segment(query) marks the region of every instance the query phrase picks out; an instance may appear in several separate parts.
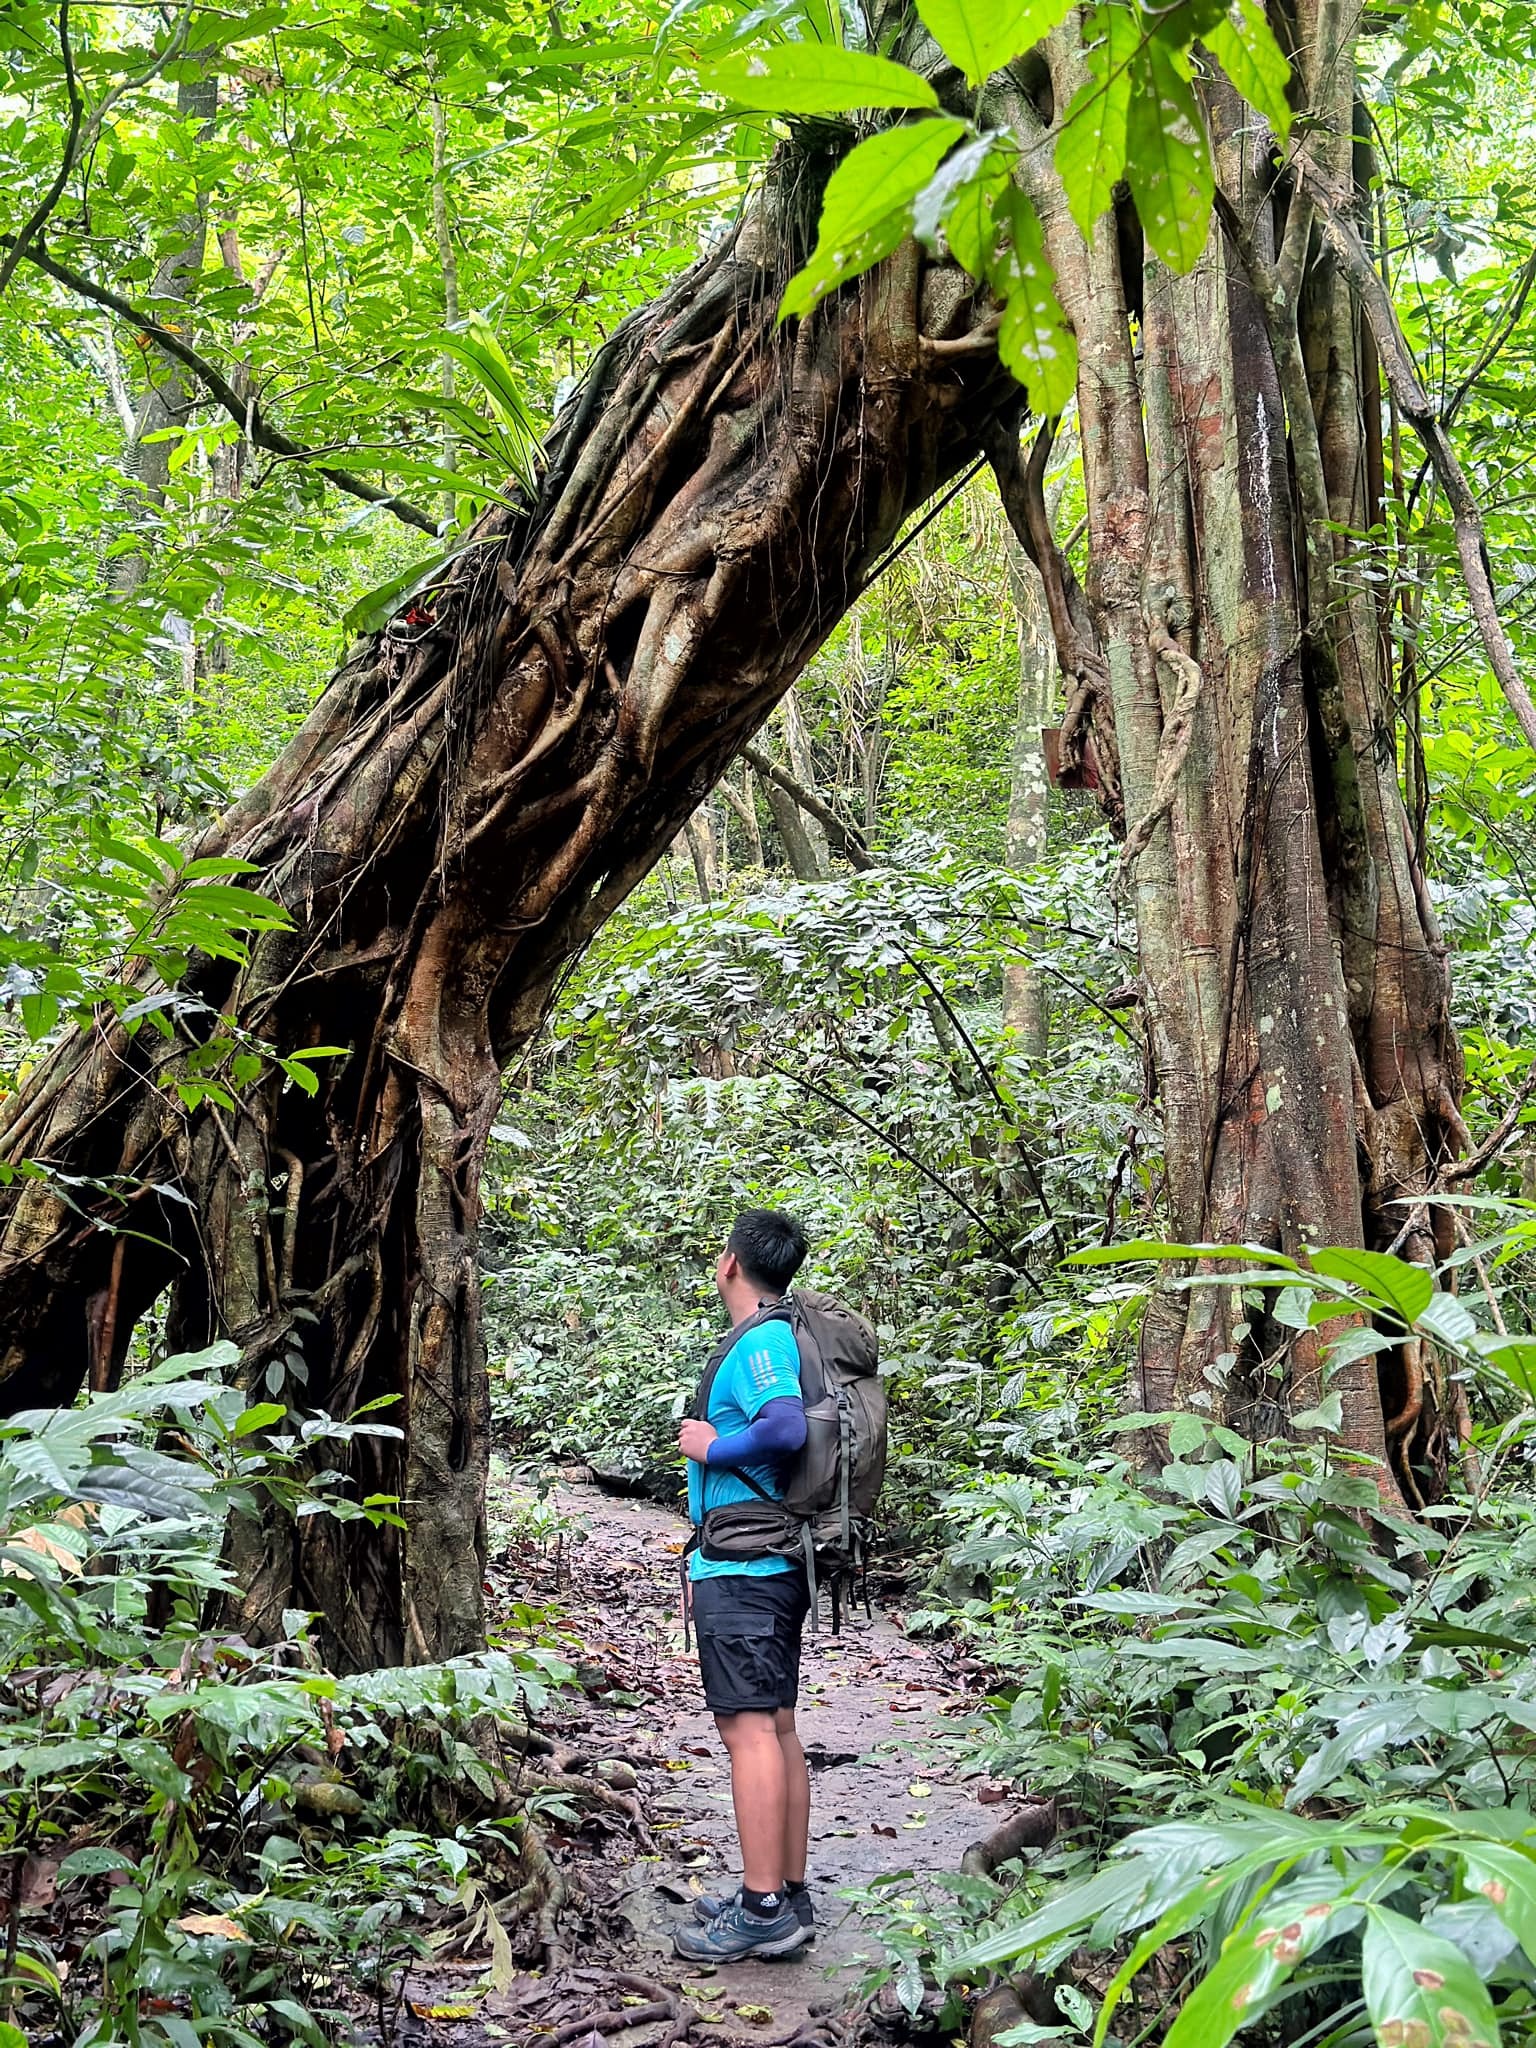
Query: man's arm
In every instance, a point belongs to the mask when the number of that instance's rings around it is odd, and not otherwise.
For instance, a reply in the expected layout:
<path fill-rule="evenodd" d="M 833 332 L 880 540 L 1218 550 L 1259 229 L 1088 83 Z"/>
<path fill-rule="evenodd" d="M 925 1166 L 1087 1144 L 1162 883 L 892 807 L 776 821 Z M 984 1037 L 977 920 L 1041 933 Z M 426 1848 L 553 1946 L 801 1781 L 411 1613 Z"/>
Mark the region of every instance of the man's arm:
<path fill-rule="evenodd" d="M 776 1398 L 768 1401 L 747 1428 L 727 1436 L 715 1436 L 707 1447 L 704 1462 L 712 1469 L 733 1469 L 787 1458 L 800 1450 L 806 1441 L 807 1427 L 803 1402 L 799 1396 Z"/>
<path fill-rule="evenodd" d="M 722 1439 L 712 1424 L 690 1417 L 679 1426 L 679 1450 L 690 1460 L 713 1469 L 735 1469 L 793 1455 L 806 1441 L 806 1427 L 800 1386 L 798 1353 L 787 1325 L 770 1322 L 729 1353 L 717 1389 L 730 1392 L 726 1405 L 749 1417 L 748 1426 Z"/>
<path fill-rule="evenodd" d="M 807 1433 L 803 1402 L 798 1396 L 770 1400 L 747 1428 L 723 1437 L 710 1424 L 694 1419 L 684 1420 L 679 1429 L 679 1448 L 690 1460 L 713 1469 L 732 1469 L 791 1456 L 803 1446 Z"/>

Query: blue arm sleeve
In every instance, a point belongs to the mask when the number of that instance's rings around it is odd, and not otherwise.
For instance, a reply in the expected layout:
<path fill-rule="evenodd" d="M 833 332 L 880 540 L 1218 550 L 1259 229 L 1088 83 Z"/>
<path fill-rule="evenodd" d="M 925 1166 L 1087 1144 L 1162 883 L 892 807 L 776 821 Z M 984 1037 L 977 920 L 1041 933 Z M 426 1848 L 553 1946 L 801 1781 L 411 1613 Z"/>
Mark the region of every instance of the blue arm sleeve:
<path fill-rule="evenodd" d="M 785 1397 L 769 1400 L 748 1428 L 727 1436 L 717 1436 L 708 1448 L 706 1463 L 712 1469 L 733 1469 L 789 1456 L 800 1450 L 806 1441 L 807 1429 L 803 1400 Z"/>

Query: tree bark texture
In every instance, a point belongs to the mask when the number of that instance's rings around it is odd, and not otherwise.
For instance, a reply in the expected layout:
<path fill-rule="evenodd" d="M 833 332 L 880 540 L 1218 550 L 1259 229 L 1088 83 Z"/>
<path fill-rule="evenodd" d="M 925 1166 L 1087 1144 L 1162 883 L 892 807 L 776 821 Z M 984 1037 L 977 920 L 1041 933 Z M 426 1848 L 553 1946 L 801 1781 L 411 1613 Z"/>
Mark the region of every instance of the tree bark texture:
<path fill-rule="evenodd" d="M 482 1157 L 504 1066 L 539 1026 L 561 969 L 662 854 L 861 589 L 908 513 L 959 470 L 990 423 L 1017 417 L 1019 391 L 993 360 L 923 368 L 919 340 L 965 327 L 970 300 L 958 273 L 907 248 L 796 330 L 774 326 L 793 236 L 760 219 L 615 333 L 551 435 L 536 503 L 484 516 L 436 590 L 351 652 L 274 768 L 194 849 L 244 858 L 292 915 L 292 930 L 260 936 L 243 965 L 197 961 L 183 988 L 209 1009 L 182 1019 L 175 1046 L 106 1018 L 65 1040 L 3 1113 L 0 1157 L 48 1169 L 0 1191 L 0 1405 L 69 1401 L 84 1380 L 112 1384 L 137 1321 L 167 1289 L 177 1342 L 232 1336 L 250 1388 L 343 1418 L 385 1394 L 402 1442 L 359 1437 L 345 1456 L 357 1496 L 398 1495 L 408 1527 L 399 1532 L 323 1517 L 235 1532 L 248 1633 L 271 1636 L 285 1606 L 321 1609 L 339 1666 L 436 1659 L 479 1644 L 488 1412 L 476 1247 Z M 170 1086 L 219 1016 L 282 1048 L 345 1046 L 346 1059 L 317 1062 L 318 1093 L 258 1080 L 235 1111 L 180 1112 Z"/>
<path fill-rule="evenodd" d="M 1368 446 L 1382 397 L 1356 303 L 1261 121 L 1214 77 L 1201 84 L 1218 181 L 1218 211 L 1204 254 L 1188 275 L 1173 276 L 1107 216 L 1085 240 L 1070 220 L 1046 150 L 1030 148 L 1025 170 L 1076 335 L 1091 565 L 1085 601 L 1094 643 L 1086 659 L 1066 605 L 1053 618 L 1062 670 L 1108 704 L 1127 841 L 1123 882 L 1135 902 L 1146 1021 L 1163 1123 L 1172 1233 L 1183 1242 L 1250 1243 L 1297 1254 L 1309 1247 L 1365 1245 L 1426 1262 L 1449 1247 L 1449 1215 L 1426 1198 L 1465 1140 L 1446 960 L 1397 782 L 1394 716 L 1375 609 L 1353 534 L 1370 527 Z M 1148 1411 L 1202 1410 L 1261 1437 L 1322 1396 L 1318 1332 L 1298 1335 L 1221 1287 L 1155 1295 L 1143 1329 L 1140 1396 Z M 1443 1487 L 1453 1390 L 1424 1348 L 1411 1343 L 1341 1368 L 1325 1388 L 1341 1396 L 1344 1444 L 1375 1459 L 1387 1502 L 1429 1498 Z M 1302 5 L 1293 32 L 1308 149 L 1369 215 L 1357 145 L 1351 40 L 1328 5 Z M 1084 72 L 1078 27 L 1068 23 L 1048 44 L 1053 107 L 1065 107 Z M 1049 140 L 1050 106 L 1011 91 L 1004 109 L 1027 145 Z"/>

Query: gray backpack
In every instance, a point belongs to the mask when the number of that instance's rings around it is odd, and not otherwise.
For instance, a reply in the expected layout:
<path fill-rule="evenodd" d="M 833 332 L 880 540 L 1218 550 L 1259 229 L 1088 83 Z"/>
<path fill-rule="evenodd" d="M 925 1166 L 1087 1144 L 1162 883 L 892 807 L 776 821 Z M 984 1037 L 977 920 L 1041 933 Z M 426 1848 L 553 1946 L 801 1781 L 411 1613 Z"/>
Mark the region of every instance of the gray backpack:
<path fill-rule="evenodd" d="M 743 1471 L 735 1474 L 760 1498 L 707 1509 L 699 1535 L 699 1550 L 710 1561 L 750 1561 L 774 1555 L 805 1562 L 814 1627 L 819 1581 L 830 1583 L 834 1633 L 840 1624 L 841 1587 L 854 1572 L 865 1571 L 874 1508 L 884 1477 L 887 1452 L 887 1398 L 878 1374 L 878 1341 L 864 1318 L 825 1294 L 805 1289 L 766 1306 L 747 1323 L 727 1334 L 711 1355 L 690 1412 L 704 1419 L 716 1373 L 731 1348 L 746 1331 L 770 1320 L 788 1320 L 797 1343 L 808 1439 L 785 1472 L 783 1500 L 775 1500 Z"/>

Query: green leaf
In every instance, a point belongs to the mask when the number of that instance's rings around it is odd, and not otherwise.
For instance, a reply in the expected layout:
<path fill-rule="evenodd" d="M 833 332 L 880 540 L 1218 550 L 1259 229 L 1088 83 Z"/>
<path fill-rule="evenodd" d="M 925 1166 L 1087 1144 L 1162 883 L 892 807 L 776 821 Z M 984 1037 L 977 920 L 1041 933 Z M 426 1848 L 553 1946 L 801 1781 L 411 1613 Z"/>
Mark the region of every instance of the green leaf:
<path fill-rule="evenodd" d="M 102 856 L 120 865 L 128 867 L 141 874 L 153 885 L 161 885 L 168 879 L 164 867 L 147 852 L 111 835 L 103 835 L 97 843 Z"/>
<path fill-rule="evenodd" d="M 1129 1912 L 1146 1896 L 1153 1874 L 1134 1857 L 1102 1868 L 1090 1878 L 1057 1890 L 1042 1907 L 1018 1922 L 980 1940 L 951 1958 L 946 1974 L 950 1978 L 966 1975 L 1030 1954 L 1065 1934 L 1091 1925 L 1102 1918 Z"/>
<path fill-rule="evenodd" d="M 991 73 L 1034 46 L 1069 14 L 1073 0 L 917 0 L 918 15 L 946 55 L 961 69 L 971 87 L 979 86 Z"/>
<path fill-rule="evenodd" d="M 1468 1886 L 1489 1901 L 1518 1940 L 1529 1961 L 1536 1958 L 1536 1861 L 1512 1846 L 1488 1843 L 1462 1849 Z"/>
<path fill-rule="evenodd" d="M 947 117 L 904 124 L 867 138 L 846 157 L 829 180 L 824 197 L 818 239 L 844 246 L 897 214 L 904 227 L 910 223 L 912 203 L 949 149 L 966 131 L 964 122 Z"/>
<path fill-rule="evenodd" d="M 83 1877 L 104 1874 L 111 1871 L 128 1870 L 136 1867 L 130 1857 L 122 1851 L 104 1846 L 86 1846 L 65 1856 L 61 1862 L 57 1874 L 57 1883 L 61 1888 Z"/>
<path fill-rule="evenodd" d="M 1396 1347 L 1402 1340 L 1369 1328 L 1359 1327 L 1346 1330 L 1342 1336 L 1327 1345 L 1324 1350 L 1325 1377 L 1331 1377 L 1346 1366 L 1362 1358 L 1373 1356 Z M 1320 1319 L 1329 1320 L 1337 1315 L 1337 1308 L 1332 1308 Z M 1316 1322 L 1320 1318 L 1314 1313 L 1311 1321 Z"/>
<path fill-rule="evenodd" d="M 1168 1439 L 1170 1450 L 1175 1458 L 1182 1459 L 1190 1452 L 1198 1449 L 1204 1444 L 1206 1425 L 1200 1417 L 1189 1413 L 1182 1413 L 1176 1416 L 1170 1427 Z"/>
<path fill-rule="evenodd" d="M 974 178 L 962 185 L 954 195 L 942 222 L 945 239 L 951 254 L 974 277 L 981 279 L 985 274 L 994 246 L 994 202 L 1006 179 L 1000 177 L 994 180 Z"/>
<path fill-rule="evenodd" d="M 1314 1794 L 1327 1789 L 1352 1765 L 1396 1743 L 1410 1741 L 1424 1726 L 1410 1701 L 1400 1696 L 1373 1701 L 1344 1716 L 1338 1723 L 1337 1732 L 1319 1746 L 1313 1746 L 1288 1795 L 1286 1804 L 1294 1809 Z"/>
<path fill-rule="evenodd" d="M 1426 1268 L 1387 1254 L 1357 1249 L 1331 1247 L 1309 1253 L 1312 1268 L 1326 1277 L 1350 1284 L 1395 1313 L 1410 1326 L 1429 1304 L 1435 1290 L 1432 1276 Z"/>
<path fill-rule="evenodd" d="M 805 267 L 789 281 L 779 308 L 780 319 L 808 313 L 823 296 L 862 273 L 892 251 L 911 229 L 914 202 L 951 146 L 966 132 L 963 121 L 938 116 L 886 130 L 861 142 L 834 171 L 824 195 L 817 245 Z"/>
<path fill-rule="evenodd" d="M 1285 95 L 1292 68 L 1274 36 L 1262 7 L 1253 0 L 1238 0 L 1223 20 L 1203 31 L 1201 38 L 1236 90 L 1268 121 L 1281 141 L 1288 135 L 1292 113 Z"/>
<path fill-rule="evenodd" d="M 986 132 L 963 144 L 949 155 L 916 198 L 913 209 L 913 229 L 916 236 L 930 252 L 938 253 L 940 233 L 948 239 L 949 224 L 957 207 L 967 198 L 980 197 L 988 206 L 1008 184 L 1008 165 L 999 152 L 995 135 Z M 980 265 L 971 272 L 980 278 L 985 272 Z M 968 229 L 961 223 L 962 243 L 967 239 Z"/>
<path fill-rule="evenodd" d="M 443 579 L 445 572 L 466 550 L 464 544 L 456 541 L 451 547 L 416 562 L 358 597 L 342 618 L 343 631 L 360 634 L 370 634 L 381 629 L 399 609 Z"/>
<path fill-rule="evenodd" d="M 1475 1345 L 1477 1327 L 1468 1309 L 1459 1297 L 1437 1289 L 1416 1319 L 1420 1329 L 1426 1330 L 1443 1344 L 1453 1349 L 1470 1349 Z"/>
<path fill-rule="evenodd" d="M 1498 2048 L 1500 2034 L 1491 1999 L 1465 1956 L 1453 1944 L 1424 1930 L 1416 1921 L 1374 1904 L 1370 1907 L 1362 1954 L 1363 1989 L 1376 2040 L 1386 2048 Z"/>
<path fill-rule="evenodd" d="M 1127 121 L 1127 176 L 1149 248 L 1175 271 L 1190 269 L 1205 247 L 1214 186 L 1204 122 L 1188 79 L 1188 56 L 1155 34 L 1146 42 L 1130 66 L 1131 92 Z"/>
<path fill-rule="evenodd" d="M 1061 1263 L 1068 1266 L 1092 1266 L 1142 1261 L 1179 1261 L 1241 1259 L 1299 1274 L 1304 1270 L 1290 1257 L 1260 1247 L 1134 1239 L 1119 1245 L 1091 1247 L 1069 1255 Z"/>
<path fill-rule="evenodd" d="M 1070 102 L 1057 139 L 1055 160 L 1074 220 L 1085 235 L 1110 205 L 1114 186 L 1124 176 L 1127 152 L 1127 127 L 1131 93 L 1130 66 L 1141 40 L 1134 16 L 1123 6 L 1107 5 L 1095 9 L 1090 21 L 1087 60 L 1089 75 Z"/>
<path fill-rule="evenodd" d="M 998 346 L 1004 361 L 1027 387 L 1033 407 L 1042 414 L 1060 413 L 1075 392 L 1076 340 L 1063 315 L 1057 294 L 1055 271 L 1045 251 L 1043 232 L 1032 204 L 1011 182 L 996 201 L 997 242 L 987 274 L 994 290 L 1006 302 Z"/>
<path fill-rule="evenodd" d="M 532 415 L 524 400 L 517 375 L 493 330 L 481 315 L 470 315 L 461 327 L 449 329 L 437 338 L 436 347 L 462 365 L 478 382 L 503 433 L 503 445 L 508 465 L 525 487 L 534 488 L 538 434 Z"/>
<path fill-rule="evenodd" d="M 1336 1434 L 1343 1428 L 1342 1397 L 1336 1392 L 1329 1394 L 1315 1407 L 1299 1412 L 1292 1417 L 1292 1428 L 1301 1431 L 1322 1431 Z"/>
<path fill-rule="evenodd" d="M 778 114 L 830 114 L 878 107 L 937 110 L 940 104 L 932 86 L 915 72 L 884 57 L 830 45 L 787 43 L 772 48 L 729 57 L 699 73 L 699 86 L 748 107 Z"/>
<path fill-rule="evenodd" d="M 1164 2048 L 1222 2048 L 1261 2007 L 1264 2000 L 1287 1980 L 1301 1961 L 1324 1942 L 1351 1929 L 1361 1919 L 1361 1907 L 1338 1895 L 1341 1879 L 1331 1872 L 1322 1879 L 1323 1890 L 1302 1880 L 1276 1895 L 1235 1934 L 1228 1939 L 1216 1963 L 1188 1997 L 1164 2039 Z"/>
<path fill-rule="evenodd" d="M 241 1438 L 281 1420 L 288 1413 L 285 1407 L 278 1403 L 267 1402 L 257 1404 L 241 1413 L 234 1423 L 233 1434 L 236 1438 Z"/>

